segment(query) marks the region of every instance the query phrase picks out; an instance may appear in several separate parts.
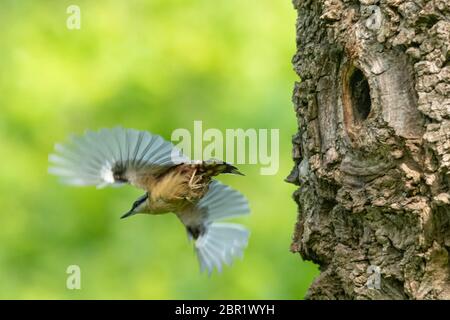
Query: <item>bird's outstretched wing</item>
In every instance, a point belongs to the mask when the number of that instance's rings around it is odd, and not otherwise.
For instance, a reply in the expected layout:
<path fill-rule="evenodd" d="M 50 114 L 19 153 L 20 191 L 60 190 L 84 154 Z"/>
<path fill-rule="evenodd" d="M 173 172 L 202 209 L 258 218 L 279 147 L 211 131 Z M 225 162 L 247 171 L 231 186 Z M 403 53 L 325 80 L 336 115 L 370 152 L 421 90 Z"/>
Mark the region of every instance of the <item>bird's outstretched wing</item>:
<path fill-rule="evenodd" d="M 87 131 L 84 135 L 71 137 L 66 144 L 55 144 L 55 153 L 49 156 L 50 165 L 49 172 L 61 177 L 62 182 L 69 184 L 82 186 L 93 185 L 100 187 L 113 184 L 129 183 L 139 187 L 144 188 L 141 181 L 143 175 L 147 177 L 159 174 L 174 165 L 189 161 L 184 155 L 169 142 L 158 136 L 145 131 L 117 127 L 112 129 L 102 129 L 98 131 Z"/>
<path fill-rule="evenodd" d="M 242 257 L 243 251 L 247 245 L 250 232 L 241 225 L 232 223 L 218 222 L 216 221 L 234 217 L 249 214 L 250 210 L 247 199 L 239 192 L 217 181 L 212 181 L 206 194 L 196 205 L 188 208 L 176 214 L 185 225 L 188 231 L 189 236 L 195 240 L 194 246 L 200 265 L 202 271 L 207 270 L 210 275 L 215 267 L 221 273 L 223 263 L 230 265 L 234 257 Z"/>

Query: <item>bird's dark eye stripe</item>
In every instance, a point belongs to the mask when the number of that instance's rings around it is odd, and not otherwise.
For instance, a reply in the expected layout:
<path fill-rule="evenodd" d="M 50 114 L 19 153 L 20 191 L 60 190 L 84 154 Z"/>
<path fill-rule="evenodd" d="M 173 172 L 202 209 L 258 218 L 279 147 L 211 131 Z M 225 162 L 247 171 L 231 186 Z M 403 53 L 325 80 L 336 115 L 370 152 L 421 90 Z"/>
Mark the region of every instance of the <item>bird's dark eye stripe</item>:
<path fill-rule="evenodd" d="M 133 209 L 137 207 L 144 202 L 145 202 L 148 197 L 148 196 L 147 192 L 146 194 L 137 199 L 133 204 Z"/>

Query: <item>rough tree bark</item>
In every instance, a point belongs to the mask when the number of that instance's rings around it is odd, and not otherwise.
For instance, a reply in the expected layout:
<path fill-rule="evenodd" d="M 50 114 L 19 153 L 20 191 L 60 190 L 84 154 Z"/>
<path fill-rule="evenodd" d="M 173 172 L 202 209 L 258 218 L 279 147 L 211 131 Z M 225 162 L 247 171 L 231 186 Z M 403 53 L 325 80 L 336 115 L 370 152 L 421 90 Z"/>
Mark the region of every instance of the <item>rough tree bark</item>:
<path fill-rule="evenodd" d="M 298 120 L 298 132 L 293 138 L 295 167 L 287 180 L 300 186 L 294 195 L 299 211 L 291 250 L 320 265 L 321 274 L 311 286 L 307 295 L 308 299 L 450 299 L 450 61 L 450 4 L 448 0 L 293 0 L 298 13 L 297 28 L 298 50 L 293 60 L 295 69 L 301 79 L 295 86 L 293 99 Z"/>

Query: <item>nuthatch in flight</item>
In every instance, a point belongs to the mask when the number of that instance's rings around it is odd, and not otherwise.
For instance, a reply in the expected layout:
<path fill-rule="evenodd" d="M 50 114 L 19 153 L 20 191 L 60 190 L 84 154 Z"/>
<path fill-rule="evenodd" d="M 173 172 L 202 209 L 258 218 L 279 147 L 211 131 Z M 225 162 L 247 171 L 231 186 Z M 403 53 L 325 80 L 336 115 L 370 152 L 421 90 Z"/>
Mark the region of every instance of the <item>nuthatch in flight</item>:
<path fill-rule="evenodd" d="M 61 177 L 62 182 L 73 185 L 82 186 L 94 185 L 99 188 L 109 185 L 118 185 L 128 183 L 147 192 L 134 202 L 131 208 L 122 218 L 128 217 L 139 213 L 146 214 L 154 214 L 175 213 L 185 226 L 190 239 L 194 239 L 194 246 L 202 271 L 206 269 L 210 275 L 215 266 L 220 273 L 223 263 L 230 265 L 235 256 L 241 256 L 248 242 L 249 232 L 241 225 L 216 221 L 250 213 L 247 199 L 241 193 L 211 178 L 223 173 L 241 174 L 236 167 L 225 162 L 213 160 L 196 162 L 191 161 L 169 142 L 159 136 L 143 131 L 119 128 L 102 129 L 97 132 L 88 131 L 82 136 L 73 136 L 67 144 L 55 144 L 55 154 L 48 156 L 51 165 L 49 172 Z"/>

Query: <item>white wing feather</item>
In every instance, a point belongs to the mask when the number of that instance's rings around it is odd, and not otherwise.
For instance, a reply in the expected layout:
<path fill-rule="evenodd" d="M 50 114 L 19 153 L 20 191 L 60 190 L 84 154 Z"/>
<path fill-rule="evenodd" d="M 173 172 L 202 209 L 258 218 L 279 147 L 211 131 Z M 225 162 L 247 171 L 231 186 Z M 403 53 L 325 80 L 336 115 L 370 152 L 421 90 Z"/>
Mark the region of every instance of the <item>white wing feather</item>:
<path fill-rule="evenodd" d="M 206 270 L 210 275 L 215 267 L 220 273 L 224 264 L 230 265 L 234 257 L 243 257 L 243 252 L 247 245 L 250 232 L 242 225 L 231 223 L 217 222 L 215 221 L 239 216 L 249 214 L 250 210 L 247 199 L 239 192 L 217 181 L 212 181 L 206 194 L 199 202 L 194 209 L 187 212 L 182 212 L 178 216 L 187 227 L 194 226 L 202 226 L 202 232 L 194 242 L 194 246 L 200 266 L 201 271 Z"/>
<path fill-rule="evenodd" d="M 158 136 L 145 131 L 117 127 L 112 129 L 102 129 L 98 131 L 87 131 L 83 136 L 72 136 L 67 143 L 55 145 L 55 153 L 49 156 L 49 161 L 51 165 L 49 169 L 50 173 L 61 177 L 62 182 L 69 184 L 82 186 L 93 185 L 100 187 L 113 184 L 120 184 L 124 182 L 134 183 L 126 180 L 130 173 L 145 168 L 147 174 L 181 163 L 189 161 L 184 155 L 169 142 Z M 115 179 L 117 172 L 124 180 Z"/>

